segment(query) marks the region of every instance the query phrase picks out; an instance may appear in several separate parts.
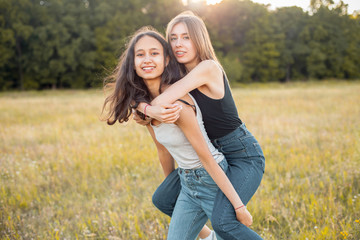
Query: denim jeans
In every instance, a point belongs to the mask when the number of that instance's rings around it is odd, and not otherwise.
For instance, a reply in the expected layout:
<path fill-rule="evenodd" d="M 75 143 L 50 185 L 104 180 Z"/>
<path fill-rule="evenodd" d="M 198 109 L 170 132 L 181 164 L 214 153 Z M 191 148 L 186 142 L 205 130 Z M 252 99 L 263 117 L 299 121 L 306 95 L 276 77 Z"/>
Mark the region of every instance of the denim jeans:
<path fill-rule="evenodd" d="M 259 187 L 265 168 L 265 157 L 259 144 L 252 134 L 247 129 L 244 123 L 241 126 L 231 133 L 219 139 L 213 141 L 214 146 L 225 155 L 229 166 L 226 174 L 245 205 L 246 205 Z M 259 235 L 249 228 L 237 221 L 235 212 L 232 205 L 222 191 L 219 191 L 216 197 L 211 221 L 214 229 L 222 238 L 227 240 L 238 239 L 236 240 L 262 239 Z"/>
<path fill-rule="evenodd" d="M 265 167 L 265 159 L 263 153 L 259 144 L 252 134 L 246 128 L 244 123 L 239 128 L 221 138 L 212 141 L 215 147 L 224 154 L 228 164 L 227 175 L 244 204 L 246 205 L 256 191 L 261 181 Z M 234 209 L 224 194 L 219 190 L 214 203 L 214 207 L 211 220 L 214 229 L 218 235 L 227 240 L 234 239 L 261 239 L 261 237 L 249 228 L 237 221 Z M 152 199 L 155 206 L 167 215 L 172 216 L 175 204 L 181 190 L 180 180 L 175 169 L 163 182 L 157 189 L 153 195 Z"/>
<path fill-rule="evenodd" d="M 217 185 L 204 168 L 190 169 L 181 169 L 177 170 L 180 177 L 181 186 L 181 190 L 174 209 L 171 220 L 168 233 L 168 240 L 194 240 L 208 219 L 212 216 L 214 201 L 219 189 Z M 225 159 L 218 164 L 226 172 L 228 165 Z"/>

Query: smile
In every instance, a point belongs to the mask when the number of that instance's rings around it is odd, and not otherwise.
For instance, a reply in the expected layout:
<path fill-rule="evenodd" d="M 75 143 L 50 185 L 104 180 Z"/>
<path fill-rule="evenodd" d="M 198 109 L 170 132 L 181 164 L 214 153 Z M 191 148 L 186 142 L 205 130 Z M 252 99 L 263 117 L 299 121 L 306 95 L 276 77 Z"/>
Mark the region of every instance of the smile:
<path fill-rule="evenodd" d="M 150 71 L 154 69 L 156 67 L 143 67 L 142 69 L 145 71 Z"/>
<path fill-rule="evenodd" d="M 174 53 L 178 56 L 182 56 L 187 52 L 181 51 L 177 51 Z"/>

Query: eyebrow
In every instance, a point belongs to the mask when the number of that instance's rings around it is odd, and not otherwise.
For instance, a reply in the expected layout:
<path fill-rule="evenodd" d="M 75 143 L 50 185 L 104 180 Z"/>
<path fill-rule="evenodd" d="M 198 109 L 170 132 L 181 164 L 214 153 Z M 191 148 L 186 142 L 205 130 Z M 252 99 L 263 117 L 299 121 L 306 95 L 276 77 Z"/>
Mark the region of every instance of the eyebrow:
<path fill-rule="evenodd" d="M 189 35 L 189 33 L 187 32 L 185 32 L 180 34 L 179 35 Z M 172 34 L 169 35 L 173 36 L 177 35 L 179 34 L 177 34 L 172 33 Z"/>
<path fill-rule="evenodd" d="M 161 49 L 157 48 L 152 48 L 149 50 L 158 50 L 159 51 Z M 139 49 L 134 52 L 143 51 L 144 51 L 144 49 Z"/>

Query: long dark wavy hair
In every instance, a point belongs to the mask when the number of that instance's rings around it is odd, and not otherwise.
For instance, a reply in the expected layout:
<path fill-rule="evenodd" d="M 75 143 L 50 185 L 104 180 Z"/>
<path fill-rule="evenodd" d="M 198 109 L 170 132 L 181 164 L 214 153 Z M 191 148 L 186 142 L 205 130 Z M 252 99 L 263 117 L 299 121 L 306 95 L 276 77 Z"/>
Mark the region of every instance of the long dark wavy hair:
<path fill-rule="evenodd" d="M 164 66 L 166 66 L 163 72 L 159 89 L 159 93 L 161 93 L 161 88 L 164 84 L 168 85 L 173 83 L 180 79 L 181 76 L 178 63 L 172 53 L 170 45 L 166 41 L 164 37 L 156 30 L 150 26 L 146 26 L 135 32 L 126 46 L 126 49 L 121 56 L 117 65 L 110 76 L 106 77 L 104 81 L 104 88 L 105 92 L 110 89 L 111 91 L 110 95 L 106 98 L 101 112 L 107 111 L 107 116 L 102 120 L 106 120 L 109 125 L 113 125 L 117 120 L 120 123 L 127 122 L 132 112 L 132 108 L 135 108 L 141 102 L 145 102 L 150 103 L 151 97 L 147 87 L 142 78 L 137 75 L 134 66 L 134 60 L 135 56 L 134 49 L 135 45 L 142 37 L 147 36 L 154 38 L 160 42 L 164 51 Z M 166 64 L 166 59 L 170 59 L 167 65 Z"/>

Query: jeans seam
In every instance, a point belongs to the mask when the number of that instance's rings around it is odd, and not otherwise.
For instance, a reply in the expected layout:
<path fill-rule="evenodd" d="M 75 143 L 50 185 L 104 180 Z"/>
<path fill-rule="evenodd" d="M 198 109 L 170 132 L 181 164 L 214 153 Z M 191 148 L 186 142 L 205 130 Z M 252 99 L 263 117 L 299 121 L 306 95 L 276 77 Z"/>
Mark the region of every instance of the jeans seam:
<path fill-rule="evenodd" d="M 242 183 L 238 188 L 240 189 L 247 181 L 249 179 L 250 173 L 252 171 L 248 171 L 248 173 L 246 177 Z M 224 227 L 223 220 L 224 215 L 221 215 L 220 220 L 220 227 L 223 233 L 224 231 L 225 233 L 225 229 L 222 227 Z M 231 232 L 228 232 L 226 233 L 230 235 L 236 239 L 236 236 L 232 235 Z M 232 206 L 230 202 L 228 202 L 228 206 L 226 206 L 230 208 Z M 252 169 L 254 169 L 253 163 L 251 166 Z M 236 214 L 235 212 L 235 216 L 236 218 Z M 242 224 L 241 222 L 238 223 Z M 242 197 L 240 196 L 239 196 L 240 198 Z M 245 202 L 244 204 L 246 205 Z"/>
<path fill-rule="evenodd" d="M 224 151 L 223 148 L 224 145 L 228 145 L 224 143 L 225 144 L 220 144 L 219 150 L 224 154 L 236 154 L 244 152 L 246 152 L 246 147 L 244 143 L 242 138 L 240 137 L 235 137 L 231 139 L 234 140 L 238 140 L 241 144 L 243 148 L 239 150 L 231 152 Z"/>
<path fill-rule="evenodd" d="M 225 232 L 223 221 L 223 219 L 224 215 L 221 215 L 220 218 L 220 222 L 219 226 L 222 232 Z M 230 202 L 229 201 L 226 207 L 226 208 L 230 208 L 232 206 Z"/>
<path fill-rule="evenodd" d="M 199 210 L 196 215 L 191 224 L 191 229 L 194 225 L 195 220 L 196 222 L 198 215 L 199 217 L 200 212 Z M 189 239 L 189 233 L 188 231 L 185 239 Z"/>
<path fill-rule="evenodd" d="M 234 134 L 235 135 L 226 139 L 221 139 L 223 140 L 216 141 L 216 145 L 226 145 L 230 142 L 231 142 L 235 139 L 240 138 L 240 139 L 249 135 L 249 132 L 245 130 L 240 127 L 238 128 L 241 133 L 242 134 L 238 133 Z M 237 130 L 236 128 L 235 132 Z"/>

